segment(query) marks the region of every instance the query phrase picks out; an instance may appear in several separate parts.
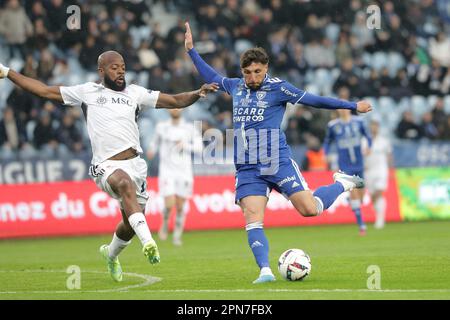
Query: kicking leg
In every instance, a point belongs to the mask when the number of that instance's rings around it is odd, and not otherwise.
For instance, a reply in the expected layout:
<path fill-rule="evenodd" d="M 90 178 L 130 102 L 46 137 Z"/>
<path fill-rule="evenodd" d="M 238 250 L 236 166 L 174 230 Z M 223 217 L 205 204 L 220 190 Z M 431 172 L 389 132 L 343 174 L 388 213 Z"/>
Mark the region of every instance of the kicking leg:
<path fill-rule="evenodd" d="M 155 242 L 152 237 L 150 230 L 148 226 L 144 215 L 141 210 L 142 209 L 137 200 L 136 191 L 136 186 L 126 172 L 120 169 L 118 169 L 108 177 L 107 182 L 115 193 L 119 195 L 122 200 L 122 205 L 126 216 L 131 227 L 143 245 L 143 250 L 144 254 L 152 264 L 157 263 L 160 261 L 159 251 Z"/>
<path fill-rule="evenodd" d="M 246 222 L 246 229 L 248 238 L 248 242 L 257 263 L 260 269 L 260 276 L 252 283 L 257 283 L 270 282 L 276 280 L 270 268 L 269 259 L 269 244 L 264 232 L 263 227 L 264 212 L 267 204 L 268 198 L 264 196 L 248 196 L 241 199 L 239 203 L 244 215 Z"/>

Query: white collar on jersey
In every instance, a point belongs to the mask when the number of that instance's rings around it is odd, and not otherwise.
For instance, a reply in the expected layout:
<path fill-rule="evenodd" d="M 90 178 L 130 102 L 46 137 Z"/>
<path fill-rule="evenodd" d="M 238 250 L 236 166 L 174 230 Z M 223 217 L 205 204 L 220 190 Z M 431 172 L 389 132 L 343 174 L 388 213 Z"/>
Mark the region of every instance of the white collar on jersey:
<path fill-rule="evenodd" d="M 126 86 L 124 90 L 120 91 L 116 91 L 108 88 L 103 85 L 102 83 L 98 83 L 94 82 L 93 85 L 95 88 L 102 89 L 106 89 L 116 92 L 121 93 L 126 92 L 126 90 L 128 86 L 128 85 Z"/>

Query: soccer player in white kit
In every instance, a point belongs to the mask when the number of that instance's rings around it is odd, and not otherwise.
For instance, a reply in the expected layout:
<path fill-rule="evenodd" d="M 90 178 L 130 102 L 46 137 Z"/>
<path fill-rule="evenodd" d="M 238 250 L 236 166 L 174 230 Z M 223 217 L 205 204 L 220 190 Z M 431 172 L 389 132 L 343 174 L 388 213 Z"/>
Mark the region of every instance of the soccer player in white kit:
<path fill-rule="evenodd" d="M 389 167 L 392 167 L 393 163 L 392 158 L 392 148 L 388 139 L 379 134 L 379 128 L 380 124 L 378 119 L 372 119 L 370 123 L 370 128 L 372 139 L 372 144 L 370 152 L 365 152 L 365 159 L 364 163 L 365 167 L 365 178 L 366 186 L 370 194 L 371 198 L 376 214 L 376 220 L 374 226 L 377 230 L 383 228 L 385 224 L 385 218 L 386 202 L 384 194 L 387 188 L 389 173 Z"/>
<path fill-rule="evenodd" d="M 192 196 L 193 186 L 192 153 L 200 153 L 203 148 L 202 139 L 199 130 L 196 129 L 193 123 L 186 122 L 181 116 L 181 109 L 171 109 L 169 111 L 171 118 L 167 121 L 161 122 L 157 124 L 155 132 L 148 148 L 147 155 L 149 159 L 153 158 L 158 151 L 159 155 L 159 172 L 158 179 L 159 193 L 164 199 L 164 206 L 162 214 L 162 223 L 158 235 L 161 240 L 166 240 L 168 236 L 168 226 L 171 210 L 175 205 L 176 211 L 175 222 L 173 234 L 173 244 L 179 246 L 183 244 L 181 239 L 183 232 L 186 212 L 185 211 L 185 202 Z"/>
<path fill-rule="evenodd" d="M 54 100 L 67 105 L 81 107 L 85 117 L 93 155 L 90 171 L 98 187 L 120 201 L 123 220 L 118 224 L 111 243 L 100 248 L 100 253 L 106 259 L 108 270 L 115 281 L 122 281 L 122 270 L 118 258 L 121 251 L 130 244 L 132 237 L 136 234 L 142 244 L 144 256 L 153 264 L 158 263 L 160 259 L 158 248 L 151 234 L 144 215 L 145 204 L 148 198 L 146 187 L 147 164 L 139 155 L 143 152 L 140 146 L 137 118 L 140 111 L 150 108 L 183 108 L 189 106 L 208 93 L 217 91 L 218 86 L 214 84 L 203 85 L 200 89 L 190 92 L 170 95 L 146 89 L 136 85 L 127 85 L 125 79 L 125 64 L 122 56 L 114 51 L 108 51 L 101 54 L 98 59 L 98 72 L 101 83 L 90 82 L 70 87 L 60 86 L 49 86 L 37 80 L 22 75 L 0 64 L 0 79 L 7 78 L 23 89 L 45 99 Z"/>

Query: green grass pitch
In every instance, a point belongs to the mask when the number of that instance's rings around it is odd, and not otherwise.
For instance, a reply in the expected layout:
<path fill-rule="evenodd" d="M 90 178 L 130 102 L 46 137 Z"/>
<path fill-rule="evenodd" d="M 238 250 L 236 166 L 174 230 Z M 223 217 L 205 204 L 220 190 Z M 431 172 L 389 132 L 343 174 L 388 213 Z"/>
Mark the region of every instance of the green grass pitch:
<path fill-rule="evenodd" d="M 244 230 L 189 232 L 185 234 L 183 247 L 174 247 L 170 241 L 159 243 L 162 262 L 154 267 L 146 262 L 137 239 L 123 253 L 120 258 L 125 274 L 123 283 L 114 283 L 106 272 L 106 267 L 98 252 L 99 245 L 109 242 L 110 236 L 15 240 L 0 241 L 0 299 L 168 299 L 172 300 L 207 299 L 363 299 L 450 299 L 450 221 L 435 221 L 433 222 L 397 223 L 389 224 L 382 230 L 375 230 L 370 227 L 365 237 L 358 236 L 356 225 L 348 225 L 280 228 L 265 229 L 270 242 L 271 265 L 277 278 L 276 282 L 257 285 L 250 283 L 257 277 L 258 271 L 248 246 Z M 277 270 L 277 259 L 282 252 L 290 248 L 300 248 L 308 253 L 312 260 L 312 272 L 308 278 L 300 282 L 289 282 L 282 279 Z M 381 290 L 369 290 L 367 284 L 370 274 L 366 271 L 371 264 L 380 267 Z M 80 289 L 68 290 L 67 282 L 71 274 L 65 273 L 70 265 L 79 266 L 81 272 Z"/>

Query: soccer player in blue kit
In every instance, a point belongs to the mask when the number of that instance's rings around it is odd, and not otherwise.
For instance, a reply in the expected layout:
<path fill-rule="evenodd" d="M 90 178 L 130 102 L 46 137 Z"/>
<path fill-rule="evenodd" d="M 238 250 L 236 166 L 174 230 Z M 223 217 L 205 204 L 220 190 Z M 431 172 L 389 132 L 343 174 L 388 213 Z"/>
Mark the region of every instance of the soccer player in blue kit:
<path fill-rule="evenodd" d="M 291 157 L 290 149 L 286 142 L 286 138 L 280 127 L 287 103 L 308 105 L 319 108 L 356 110 L 363 113 L 371 111 L 372 107 L 368 102 L 362 101 L 356 103 L 312 95 L 297 88 L 285 81 L 268 76 L 268 56 L 262 48 L 249 49 L 242 55 L 240 64 L 243 78 L 229 78 L 221 76 L 202 59 L 195 49 L 189 23 L 186 23 L 185 48 L 202 78 L 208 83 L 218 83 L 219 89 L 232 95 L 233 105 L 234 142 L 234 159 L 236 171 L 236 202 L 241 208 L 245 217 L 248 242 L 260 270 L 259 276 L 253 283 L 270 282 L 276 280 L 269 265 L 269 245 L 263 229 L 264 213 L 271 189 L 279 191 L 289 200 L 300 214 L 306 217 L 319 215 L 332 204 L 339 195 L 346 191 L 364 186 L 362 178 L 337 172 L 333 176 L 335 183 L 327 186 L 320 187 L 313 194 L 309 189 L 296 163 Z"/>
<path fill-rule="evenodd" d="M 330 155 L 330 145 L 336 142 L 338 158 L 338 166 L 341 171 L 350 175 L 356 175 L 363 178 L 364 164 L 362 149 L 362 139 L 364 136 L 367 140 L 370 149 L 372 142 L 371 136 L 366 127 L 364 121 L 360 118 L 351 114 L 351 110 L 343 110 L 337 110 L 339 117 L 329 122 L 324 143 L 324 148 L 325 154 Z M 365 235 L 367 229 L 362 217 L 361 205 L 364 194 L 364 188 L 350 190 L 350 205 L 355 215 L 359 229 L 360 235 Z M 341 87 L 338 92 L 339 98 L 346 99 L 350 98 L 350 93 L 347 87 Z"/>

